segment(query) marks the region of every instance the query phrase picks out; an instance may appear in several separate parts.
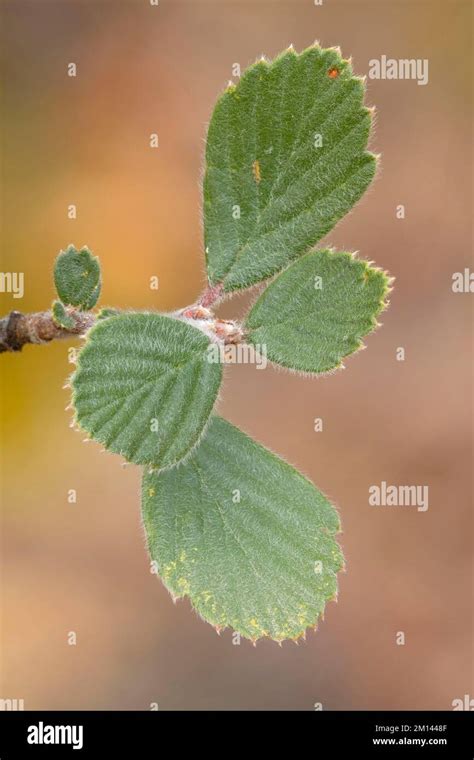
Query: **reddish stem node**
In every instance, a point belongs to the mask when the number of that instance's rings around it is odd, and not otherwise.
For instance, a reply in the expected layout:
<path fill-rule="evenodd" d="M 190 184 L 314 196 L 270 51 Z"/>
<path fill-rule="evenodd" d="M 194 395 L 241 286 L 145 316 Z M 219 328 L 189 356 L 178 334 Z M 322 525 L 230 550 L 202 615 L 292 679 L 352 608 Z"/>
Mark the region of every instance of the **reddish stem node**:
<path fill-rule="evenodd" d="M 213 286 L 209 286 L 203 293 L 200 298 L 198 303 L 205 308 L 209 308 L 219 301 L 223 294 L 223 283 L 218 283 Z"/>

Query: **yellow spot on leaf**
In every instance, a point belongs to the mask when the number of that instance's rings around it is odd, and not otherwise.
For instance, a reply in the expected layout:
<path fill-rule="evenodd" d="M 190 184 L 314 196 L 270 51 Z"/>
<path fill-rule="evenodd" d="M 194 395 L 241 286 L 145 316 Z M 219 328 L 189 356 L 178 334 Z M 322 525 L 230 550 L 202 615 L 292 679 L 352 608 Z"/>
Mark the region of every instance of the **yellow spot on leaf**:
<path fill-rule="evenodd" d="M 185 594 L 189 595 L 190 591 L 190 587 L 189 582 L 186 578 L 182 577 L 184 578 L 179 578 L 177 582 L 177 585 L 181 591 Z"/>
<path fill-rule="evenodd" d="M 260 183 L 261 179 L 261 175 L 260 162 L 256 159 L 253 163 L 252 167 L 255 180 L 257 184 Z"/>
<path fill-rule="evenodd" d="M 262 637 L 268 635 L 268 633 L 258 622 L 255 618 L 253 618 L 249 620 L 248 624 L 248 628 L 252 630 L 256 635 L 257 633 L 257 638 Z"/>
<path fill-rule="evenodd" d="M 165 581 L 169 580 L 176 569 L 176 563 L 177 562 L 173 561 L 172 562 L 164 566 L 162 574 L 162 576 Z"/>

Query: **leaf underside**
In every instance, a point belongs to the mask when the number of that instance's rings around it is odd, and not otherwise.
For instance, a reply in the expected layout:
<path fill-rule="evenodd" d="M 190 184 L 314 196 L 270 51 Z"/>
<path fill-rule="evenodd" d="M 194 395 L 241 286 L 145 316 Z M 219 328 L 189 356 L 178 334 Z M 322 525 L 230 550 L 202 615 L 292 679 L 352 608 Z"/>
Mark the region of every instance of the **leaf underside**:
<path fill-rule="evenodd" d="M 304 253 L 333 228 L 361 196 L 374 176 L 377 158 L 366 150 L 371 124 L 372 112 L 363 105 L 364 81 L 353 76 L 350 62 L 341 58 L 339 51 L 312 46 L 298 55 L 290 48 L 270 63 L 263 59 L 247 69 L 236 86 L 230 85 L 217 102 L 208 130 L 204 184 L 204 230 L 208 276 L 211 284 L 222 282 L 226 292 L 248 287 L 275 274 L 292 260 Z"/>
<path fill-rule="evenodd" d="M 382 270 L 372 267 L 365 261 L 359 260 L 349 253 L 321 250 L 309 253 L 291 265 L 268 286 L 252 308 L 246 320 L 247 340 L 254 345 L 265 345 L 268 359 L 287 368 L 314 373 L 326 372 L 341 366 L 344 357 L 358 350 L 362 345 L 362 337 L 377 327 L 377 317 L 384 307 L 389 284 L 388 277 Z"/>
<path fill-rule="evenodd" d="M 79 251 L 71 244 L 64 253 L 62 250 L 55 261 L 54 278 L 56 289 L 63 304 L 75 306 L 83 310 L 91 310 L 95 305 L 99 297 L 101 288 L 101 273 L 99 260 L 85 247 Z"/>
<path fill-rule="evenodd" d="M 173 466 L 183 459 L 199 441 L 215 402 L 222 376 L 222 367 L 219 363 L 212 364 L 207 360 L 208 338 L 196 328 L 175 319 L 154 313 L 129 313 L 102 320 L 90 331 L 87 342 L 78 357 L 78 367 L 72 378 L 73 398 L 77 423 L 94 439 L 103 444 L 106 449 L 122 455 L 129 461 L 161 468 Z"/>
<path fill-rule="evenodd" d="M 336 575 L 343 565 L 342 553 L 334 537 L 340 527 L 337 512 L 327 499 L 305 478 L 292 467 L 223 419 L 213 416 L 201 443 L 182 466 L 160 473 L 144 473 L 142 492 L 143 517 L 150 553 L 167 588 L 176 597 L 188 596 L 197 612 L 206 620 L 218 628 L 229 626 L 245 637 L 254 640 L 266 636 L 276 640 L 299 638 L 322 615 L 327 601 L 335 597 L 337 589 Z"/>

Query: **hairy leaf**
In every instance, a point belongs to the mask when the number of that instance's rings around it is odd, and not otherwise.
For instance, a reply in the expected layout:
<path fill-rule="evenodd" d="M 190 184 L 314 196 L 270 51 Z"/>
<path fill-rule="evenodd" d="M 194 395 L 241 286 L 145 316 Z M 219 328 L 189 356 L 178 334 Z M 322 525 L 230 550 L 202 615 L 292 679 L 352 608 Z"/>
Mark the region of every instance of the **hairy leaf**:
<path fill-rule="evenodd" d="M 265 345 L 268 359 L 287 368 L 316 373 L 325 372 L 341 366 L 343 358 L 361 347 L 363 337 L 377 326 L 376 318 L 384 307 L 389 283 L 387 276 L 382 270 L 371 267 L 366 261 L 359 260 L 349 253 L 323 250 L 309 253 L 290 266 L 268 286 L 252 308 L 247 318 L 246 325 L 248 332 L 247 340 L 252 344 Z"/>
<path fill-rule="evenodd" d="M 209 363 L 207 351 L 210 341 L 200 330 L 181 321 L 154 313 L 129 313 L 102 320 L 90 331 L 86 344 L 79 354 L 77 369 L 72 378 L 73 396 L 77 422 L 90 436 L 110 450 L 137 464 L 150 464 L 158 468 L 170 467 L 180 461 L 198 442 L 204 430 L 216 398 L 222 375 L 221 365 Z"/>
<path fill-rule="evenodd" d="M 222 282 L 226 292 L 248 287 L 276 273 L 322 238 L 363 194 L 375 173 L 376 157 L 365 150 L 371 126 L 371 111 L 363 105 L 364 81 L 353 76 L 350 62 L 342 59 L 338 49 L 322 49 L 316 45 L 298 54 L 289 49 L 270 63 L 263 59 L 247 69 L 236 86 L 231 84 L 217 102 L 208 130 L 204 187 L 204 226 L 208 276 L 211 284 Z"/>
<path fill-rule="evenodd" d="M 188 596 L 200 615 L 216 627 L 230 627 L 252 640 L 267 636 L 277 640 L 298 637 L 322 615 L 326 602 L 335 596 L 337 589 L 336 575 L 343 563 L 341 551 L 334 537 L 339 530 L 338 514 L 328 500 L 300 473 L 223 419 L 214 416 L 201 443 L 183 466 L 165 472 L 144 474 L 142 493 L 143 516 L 150 553 L 166 586 L 175 597 Z"/>
<path fill-rule="evenodd" d="M 55 323 L 61 327 L 67 329 L 71 329 L 75 327 L 75 323 L 73 318 L 67 313 L 66 309 L 63 304 L 59 301 L 54 301 L 52 307 L 52 316 Z"/>
<path fill-rule="evenodd" d="M 119 315 L 121 313 L 120 310 L 110 307 L 104 307 L 98 312 L 97 316 L 97 320 L 107 319 L 108 318 Z"/>
<path fill-rule="evenodd" d="M 99 297 L 101 288 L 101 273 L 99 259 L 92 254 L 88 248 L 84 247 L 79 251 L 71 244 L 64 253 L 62 250 L 56 259 L 54 270 L 54 277 L 56 289 L 61 300 L 64 304 L 78 307 L 83 310 L 88 310 L 94 307 Z"/>

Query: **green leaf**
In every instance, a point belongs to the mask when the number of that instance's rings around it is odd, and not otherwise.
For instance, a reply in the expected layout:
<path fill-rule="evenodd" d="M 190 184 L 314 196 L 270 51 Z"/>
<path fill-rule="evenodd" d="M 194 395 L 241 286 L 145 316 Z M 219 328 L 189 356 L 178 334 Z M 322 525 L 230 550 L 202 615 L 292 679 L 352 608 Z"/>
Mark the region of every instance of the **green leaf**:
<path fill-rule="evenodd" d="M 98 312 L 97 316 L 97 320 L 100 320 L 105 319 L 119 315 L 121 313 L 120 310 L 116 309 L 112 307 L 104 307 Z"/>
<path fill-rule="evenodd" d="M 54 277 L 56 289 L 61 300 L 64 304 L 78 307 L 83 310 L 91 310 L 95 305 L 99 297 L 101 288 L 101 273 L 99 259 L 92 254 L 86 246 L 79 251 L 71 244 L 64 253 L 62 250 L 56 259 L 54 270 Z"/>
<path fill-rule="evenodd" d="M 244 636 L 254 640 L 264 636 L 277 640 L 298 637 L 322 615 L 327 601 L 335 597 L 337 590 L 336 574 L 343 566 L 342 553 L 334 537 L 340 528 L 337 512 L 327 499 L 304 477 L 289 465 L 221 418 L 213 417 L 201 444 L 183 466 L 161 473 L 144 473 L 142 490 L 143 517 L 150 553 L 167 588 L 176 597 L 188 596 L 197 612 L 206 620 L 218 628 L 229 626 Z"/>
<path fill-rule="evenodd" d="M 90 436 L 110 450 L 137 464 L 148 464 L 161 468 L 173 466 L 189 453 L 201 437 L 215 401 L 221 380 L 222 368 L 218 363 L 212 364 L 208 360 L 209 339 L 198 329 L 182 321 L 154 313 L 129 313 L 101 320 L 93 327 L 79 356 L 77 369 L 72 378 L 73 396 L 77 422 Z"/>
<path fill-rule="evenodd" d="M 68 314 L 63 304 L 59 301 L 54 301 L 52 307 L 52 313 L 53 321 L 59 326 L 65 329 L 71 329 L 75 327 L 75 322 L 73 318 Z"/>
<path fill-rule="evenodd" d="M 377 158 L 365 150 L 371 126 L 371 110 L 363 106 L 364 81 L 353 76 L 350 62 L 341 58 L 339 49 L 323 49 L 314 45 L 298 55 L 290 48 L 270 63 L 263 59 L 247 69 L 237 85 L 230 85 L 217 102 L 208 130 L 204 187 L 204 224 L 208 276 L 211 284 L 222 282 L 226 292 L 248 287 L 276 273 L 315 244 L 347 213 L 362 195 L 374 176 Z"/>
<path fill-rule="evenodd" d="M 359 260 L 349 253 L 322 250 L 307 254 L 284 271 L 266 288 L 249 313 L 246 323 L 248 341 L 257 346 L 264 346 L 269 360 L 288 368 L 315 373 L 327 372 L 342 365 L 342 359 L 362 347 L 362 337 L 377 327 L 377 317 L 385 305 L 385 299 L 389 289 L 389 279 L 384 271 L 372 267 L 365 261 Z"/>

